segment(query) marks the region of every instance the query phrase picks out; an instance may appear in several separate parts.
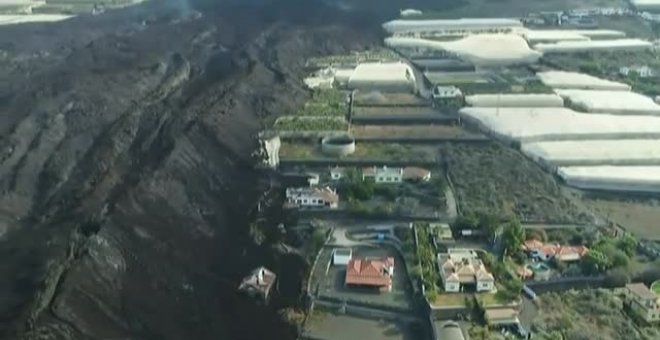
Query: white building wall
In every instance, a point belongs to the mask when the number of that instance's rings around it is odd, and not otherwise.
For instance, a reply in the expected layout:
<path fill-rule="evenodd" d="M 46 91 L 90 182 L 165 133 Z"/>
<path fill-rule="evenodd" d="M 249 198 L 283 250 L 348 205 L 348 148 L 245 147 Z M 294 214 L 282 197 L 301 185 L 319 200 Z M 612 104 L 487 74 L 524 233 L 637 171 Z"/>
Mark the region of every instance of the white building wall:
<path fill-rule="evenodd" d="M 494 283 L 489 281 L 485 282 L 478 282 L 477 285 L 477 291 L 481 292 L 482 291 L 492 291 L 494 288 Z"/>
<path fill-rule="evenodd" d="M 445 292 L 459 292 L 460 290 L 460 283 L 454 282 L 446 282 L 444 287 Z"/>

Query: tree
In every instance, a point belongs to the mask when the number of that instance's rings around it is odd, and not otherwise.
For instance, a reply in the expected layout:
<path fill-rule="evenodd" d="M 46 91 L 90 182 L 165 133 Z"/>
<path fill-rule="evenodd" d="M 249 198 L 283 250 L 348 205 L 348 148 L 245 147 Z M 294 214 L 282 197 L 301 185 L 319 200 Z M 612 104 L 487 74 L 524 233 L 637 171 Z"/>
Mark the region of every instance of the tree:
<path fill-rule="evenodd" d="M 352 199 L 362 200 L 362 201 L 371 199 L 373 197 L 375 189 L 375 185 L 374 181 L 369 179 L 363 180 L 361 175 L 357 169 L 351 169 L 346 172 L 345 180 L 346 178 L 346 194 L 349 200 Z"/>
<path fill-rule="evenodd" d="M 615 267 L 619 267 L 623 268 L 628 266 L 630 262 L 630 259 L 627 254 L 623 251 L 618 249 L 614 249 L 614 251 L 610 254 L 608 254 L 609 259 L 610 258 L 612 266 Z"/>
<path fill-rule="evenodd" d="M 538 240 L 544 242 L 548 241 L 547 240 L 547 233 L 542 229 L 532 229 L 527 231 L 527 239 L 531 239 Z"/>
<path fill-rule="evenodd" d="M 583 272 L 587 274 L 597 274 L 601 273 L 605 271 L 611 267 L 611 263 L 609 258 L 604 254 L 598 250 L 592 249 L 584 256 L 581 263 Z"/>
<path fill-rule="evenodd" d="M 609 272 L 606 279 L 607 285 L 610 287 L 622 287 L 630 282 L 630 277 L 624 268 L 617 268 Z"/>
<path fill-rule="evenodd" d="M 629 234 L 625 234 L 624 236 L 618 239 L 617 243 L 617 247 L 623 251 L 624 252 L 629 256 L 633 256 L 635 253 L 637 246 L 637 241 L 633 236 Z"/>
<path fill-rule="evenodd" d="M 502 245 L 504 250 L 504 254 L 514 254 L 522 251 L 522 246 L 526 235 L 525 230 L 519 222 L 515 221 L 507 224 L 504 228 L 501 238 Z"/>

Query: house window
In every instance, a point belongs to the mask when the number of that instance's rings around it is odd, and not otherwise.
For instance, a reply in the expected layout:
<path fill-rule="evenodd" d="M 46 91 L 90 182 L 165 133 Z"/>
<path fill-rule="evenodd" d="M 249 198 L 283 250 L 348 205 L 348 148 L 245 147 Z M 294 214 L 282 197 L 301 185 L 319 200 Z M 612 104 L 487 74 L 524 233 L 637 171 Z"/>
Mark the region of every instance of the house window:
<path fill-rule="evenodd" d="M 296 202 L 297 204 L 301 204 L 303 202 L 299 199 L 297 199 Z"/>
<path fill-rule="evenodd" d="M 304 199 L 303 202 L 303 203 L 307 204 L 308 203 L 308 199 Z"/>

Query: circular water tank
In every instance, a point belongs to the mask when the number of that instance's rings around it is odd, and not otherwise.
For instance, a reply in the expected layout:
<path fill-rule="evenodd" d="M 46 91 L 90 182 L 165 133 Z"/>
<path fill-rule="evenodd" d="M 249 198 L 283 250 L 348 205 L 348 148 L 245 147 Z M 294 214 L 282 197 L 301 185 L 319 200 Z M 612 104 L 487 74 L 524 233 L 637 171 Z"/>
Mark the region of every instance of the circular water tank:
<path fill-rule="evenodd" d="M 328 155 L 339 156 L 345 156 L 354 153 L 356 148 L 355 143 L 355 139 L 348 134 L 340 134 L 342 135 L 325 136 L 321 141 L 321 148 L 322 152 Z"/>

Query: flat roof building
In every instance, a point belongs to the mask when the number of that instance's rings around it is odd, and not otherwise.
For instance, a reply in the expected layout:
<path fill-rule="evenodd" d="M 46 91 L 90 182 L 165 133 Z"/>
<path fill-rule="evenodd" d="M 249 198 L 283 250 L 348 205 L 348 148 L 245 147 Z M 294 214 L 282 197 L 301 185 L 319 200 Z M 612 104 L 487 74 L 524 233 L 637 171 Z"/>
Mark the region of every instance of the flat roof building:
<path fill-rule="evenodd" d="M 348 88 L 356 90 L 376 90 L 386 92 L 416 92 L 416 80 L 414 71 L 411 66 L 404 62 L 376 62 L 372 63 L 362 63 L 357 66 L 349 77 L 347 84 Z"/>

